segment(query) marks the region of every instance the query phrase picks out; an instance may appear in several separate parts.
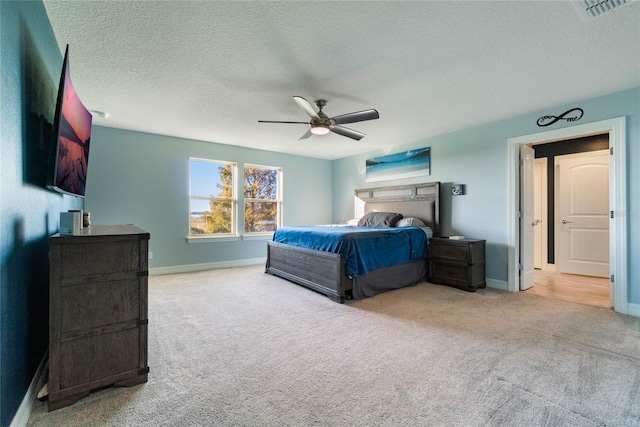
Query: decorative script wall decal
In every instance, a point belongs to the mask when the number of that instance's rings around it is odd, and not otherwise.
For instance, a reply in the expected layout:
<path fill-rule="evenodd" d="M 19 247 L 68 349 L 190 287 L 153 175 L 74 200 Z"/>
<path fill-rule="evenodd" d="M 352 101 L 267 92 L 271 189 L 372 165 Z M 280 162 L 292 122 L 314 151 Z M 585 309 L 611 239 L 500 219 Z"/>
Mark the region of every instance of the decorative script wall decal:
<path fill-rule="evenodd" d="M 551 125 L 561 120 L 565 120 L 568 122 L 572 122 L 580 120 L 584 116 L 584 111 L 580 108 L 573 108 L 563 113 L 558 116 L 544 116 L 540 117 L 537 121 L 537 126 L 543 127 Z M 569 114 L 573 113 L 573 115 Z"/>

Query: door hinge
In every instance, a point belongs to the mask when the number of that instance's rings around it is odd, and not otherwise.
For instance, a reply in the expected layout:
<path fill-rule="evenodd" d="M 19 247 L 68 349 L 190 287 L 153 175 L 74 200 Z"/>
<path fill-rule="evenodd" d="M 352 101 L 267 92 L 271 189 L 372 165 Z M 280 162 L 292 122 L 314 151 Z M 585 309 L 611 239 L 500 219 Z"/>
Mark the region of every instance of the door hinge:
<path fill-rule="evenodd" d="M 521 218 L 525 217 L 524 216 L 524 213 L 521 209 L 518 213 L 518 217 Z"/>
<path fill-rule="evenodd" d="M 611 274 L 610 278 L 610 282 L 613 283 L 615 283 L 614 276 L 614 274 Z"/>
<path fill-rule="evenodd" d="M 610 155 L 613 155 L 613 147 L 610 147 Z"/>
<path fill-rule="evenodd" d="M 522 166 L 524 165 L 524 161 L 523 159 L 519 159 L 519 165 Z"/>
<path fill-rule="evenodd" d="M 518 270 L 522 271 L 524 268 L 523 263 L 519 263 L 518 266 Z"/>
<path fill-rule="evenodd" d="M 614 219 L 614 211 L 612 211 L 614 210 L 610 211 L 610 218 L 613 219 Z"/>

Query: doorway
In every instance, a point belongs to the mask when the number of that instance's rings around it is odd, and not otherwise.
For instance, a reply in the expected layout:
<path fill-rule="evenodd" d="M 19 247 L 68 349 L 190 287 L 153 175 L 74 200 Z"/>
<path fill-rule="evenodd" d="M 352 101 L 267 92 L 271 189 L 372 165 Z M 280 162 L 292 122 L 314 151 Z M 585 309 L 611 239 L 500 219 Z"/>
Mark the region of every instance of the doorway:
<path fill-rule="evenodd" d="M 520 161 L 520 148 L 524 145 L 535 145 L 601 134 L 608 134 L 610 147 L 609 198 L 610 224 L 609 243 L 609 256 L 611 287 L 613 291 L 613 306 L 616 312 L 628 313 L 627 288 L 627 276 L 626 197 L 626 118 L 613 119 L 512 138 L 508 140 L 509 159 L 508 192 L 509 225 L 508 250 L 508 277 L 507 290 L 514 292 L 519 291 L 521 275 L 526 276 L 521 270 L 521 257 L 532 255 L 520 253 L 526 249 L 521 249 L 520 224 L 520 181 L 519 177 Z"/>
<path fill-rule="evenodd" d="M 534 207 L 533 226 L 534 253 L 533 262 L 535 271 L 529 292 L 544 296 L 603 307 L 611 307 L 613 303 L 609 281 L 609 141 L 608 134 L 604 134 L 557 142 L 534 145 L 535 157 L 532 170 Z"/>

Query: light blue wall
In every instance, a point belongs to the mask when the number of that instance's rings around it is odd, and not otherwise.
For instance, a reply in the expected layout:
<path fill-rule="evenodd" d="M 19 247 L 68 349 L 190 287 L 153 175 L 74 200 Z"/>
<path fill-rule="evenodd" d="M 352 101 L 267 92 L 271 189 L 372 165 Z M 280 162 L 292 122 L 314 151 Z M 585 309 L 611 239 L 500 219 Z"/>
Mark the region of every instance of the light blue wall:
<path fill-rule="evenodd" d="M 393 152 L 430 146 L 432 164 L 430 176 L 419 179 L 388 181 L 367 184 L 365 180 L 364 165 L 366 159 L 385 153 L 375 151 L 334 161 L 333 167 L 333 222 L 343 221 L 353 216 L 353 189 L 358 188 L 421 182 L 439 181 L 443 183 L 441 194 L 441 222 L 443 235 L 458 234 L 487 240 L 487 278 L 507 282 L 508 264 L 508 150 L 507 139 L 570 126 L 567 122 L 559 122 L 555 125 L 543 128 L 537 126 L 536 121 L 541 115 L 559 114 L 573 107 L 582 107 L 586 113 L 576 125 L 624 116 L 627 118 L 627 179 L 628 246 L 628 299 L 630 303 L 640 303 L 640 236 L 640 129 L 640 87 L 623 92 L 555 107 L 518 117 L 409 143 L 397 148 Z M 453 197 L 449 193 L 450 183 L 466 184 L 466 195 Z"/>
<path fill-rule="evenodd" d="M 59 79 L 62 66 L 62 56 L 41 2 L 12 2 L 0 1 L 0 59 L 2 75 L 0 97 L 0 233 L 0 425 L 9 426 L 46 351 L 48 344 L 48 258 L 49 236 L 58 230 L 59 212 L 83 207 L 82 199 L 58 194 L 45 189 L 47 174 L 51 171 L 47 164 L 46 147 L 54 141 L 40 132 L 41 126 L 53 121 Z"/>
<path fill-rule="evenodd" d="M 92 224 L 134 224 L 150 233 L 150 249 L 153 253 L 150 268 L 181 266 L 253 259 L 266 257 L 266 240 L 242 240 L 230 242 L 187 243 L 189 208 L 188 202 L 189 180 L 188 173 L 189 157 L 238 162 L 239 172 L 245 163 L 282 167 L 284 196 L 283 221 L 285 225 L 331 223 L 332 207 L 331 183 L 332 179 L 331 161 L 212 143 L 95 126 L 92 135 L 87 182 L 86 210 L 91 212 Z"/>

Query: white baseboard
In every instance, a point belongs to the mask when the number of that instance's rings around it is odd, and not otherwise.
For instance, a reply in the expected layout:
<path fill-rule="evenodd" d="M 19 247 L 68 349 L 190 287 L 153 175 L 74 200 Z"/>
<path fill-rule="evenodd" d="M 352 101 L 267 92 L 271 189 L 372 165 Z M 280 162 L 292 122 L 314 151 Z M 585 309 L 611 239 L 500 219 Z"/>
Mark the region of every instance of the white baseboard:
<path fill-rule="evenodd" d="M 628 306 L 627 314 L 633 316 L 640 317 L 640 304 L 638 304 L 628 303 L 627 308 Z"/>
<path fill-rule="evenodd" d="M 149 269 L 149 275 L 160 275 L 193 272 L 216 269 L 238 267 L 253 265 L 264 264 L 266 263 L 266 257 L 264 258 L 242 259 L 238 260 L 218 262 L 194 264 L 173 266 L 152 268 Z"/>
<path fill-rule="evenodd" d="M 47 352 L 40 363 L 26 393 L 9 427 L 25 427 L 27 424 L 34 404 L 37 400 L 37 394 L 44 384 L 43 374 L 48 363 L 48 352 Z"/>
<path fill-rule="evenodd" d="M 487 287 L 500 290 L 507 291 L 508 291 L 508 283 L 509 282 L 500 280 L 487 278 L 486 281 Z"/>

